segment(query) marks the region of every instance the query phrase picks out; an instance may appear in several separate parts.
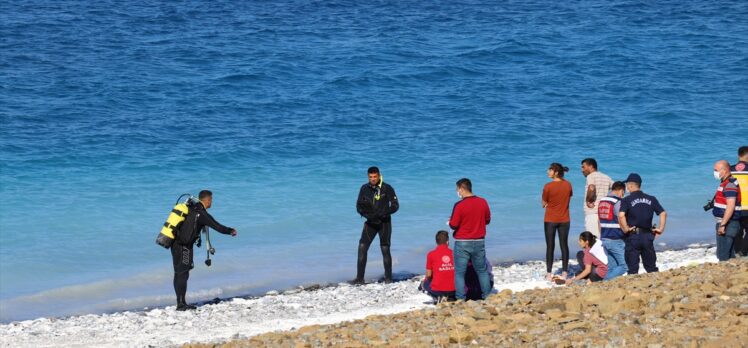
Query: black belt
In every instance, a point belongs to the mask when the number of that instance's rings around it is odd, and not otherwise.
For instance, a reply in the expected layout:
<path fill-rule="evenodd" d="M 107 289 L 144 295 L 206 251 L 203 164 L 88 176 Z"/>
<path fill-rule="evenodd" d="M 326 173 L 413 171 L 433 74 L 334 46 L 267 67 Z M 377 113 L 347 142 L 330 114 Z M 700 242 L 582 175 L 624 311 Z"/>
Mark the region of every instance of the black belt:
<path fill-rule="evenodd" d="M 647 228 L 633 227 L 633 229 L 628 233 L 632 234 L 651 233 L 652 233 L 652 229 L 651 228 Z"/>

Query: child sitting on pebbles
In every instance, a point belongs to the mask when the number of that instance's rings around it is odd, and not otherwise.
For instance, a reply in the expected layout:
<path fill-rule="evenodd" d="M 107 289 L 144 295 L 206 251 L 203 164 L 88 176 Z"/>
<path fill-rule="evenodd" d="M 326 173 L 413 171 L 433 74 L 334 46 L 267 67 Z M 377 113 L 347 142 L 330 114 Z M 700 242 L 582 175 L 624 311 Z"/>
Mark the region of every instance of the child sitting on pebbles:
<path fill-rule="evenodd" d="M 586 279 L 588 283 L 602 281 L 605 277 L 607 273 L 607 258 L 602 248 L 602 244 L 591 232 L 585 231 L 579 235 L 578 244 L 584 250 L 577 252 L 577 259 L 580 266 L 583 265 L 583 269 L 579 274 L 572 278 L 566 280 L 566 284 L 569 285 L 576 281 Z"/>

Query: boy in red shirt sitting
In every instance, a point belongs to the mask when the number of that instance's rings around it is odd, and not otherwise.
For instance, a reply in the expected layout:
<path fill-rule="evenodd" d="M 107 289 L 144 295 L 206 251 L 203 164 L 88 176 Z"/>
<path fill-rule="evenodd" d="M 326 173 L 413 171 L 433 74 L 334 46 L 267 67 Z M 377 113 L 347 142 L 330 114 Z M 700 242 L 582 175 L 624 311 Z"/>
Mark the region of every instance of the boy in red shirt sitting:
<path fill-rule="evenodd" d="M 449 246 L 449 236 L 448 232 L 443 230 L 437 232 L 435 239 L 437 246 L 435 249 L 428 253 L 426 264 L 426 276 L 421 285 L 420 290 L 425 291 L 434 298 L 435 304 L 447 300 L 454 300 L 455 295 L 454 272 L 454 266 L 453 253 Z"/>

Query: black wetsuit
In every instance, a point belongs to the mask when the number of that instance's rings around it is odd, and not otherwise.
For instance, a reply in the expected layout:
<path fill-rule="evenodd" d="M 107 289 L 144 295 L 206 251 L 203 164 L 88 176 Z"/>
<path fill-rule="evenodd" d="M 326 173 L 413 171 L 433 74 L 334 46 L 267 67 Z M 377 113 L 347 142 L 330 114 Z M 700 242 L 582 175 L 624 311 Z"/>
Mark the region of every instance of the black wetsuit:
<path fill-rule="evenodd" d="M 223 234 L 230 234 L 233 229 L 220 224 L 206 211 L 201 203 L 190 207 L 190 214 L 196 213 L 194 228 L 196 232 L 190 242 L 184 244 L 180 243 L 179 238 L 177 238 L 171 248 L 174 270 L 174 276 L 173 283 L 177 299 L 177 305 L 186 305 L 186 300 L 187 282 L 189 278 L 189 271 L 194 267 L 193 258 L 194 254 L 193 247 L 201 230 L 207 226 Z M 186 228 L 185 224 L 191 220 L 189 214 L 179 232 L 186 231 L 192 232 L 192 228 Z M 192 209 L 196 210 L 193 213 Z"/>
<path fill-rule="evenodd" d="M 368 250 L 375 236 L 379 233 L 380 247 L 382 252 L 385 274 L 385 281 L 392 281 L 392 261 L 390 253 L 390 246 L 392 229 L 391 220 L 391 215 L 395 213 L 399 208 L 399 204 L 394 189 L 386 183 L 379 185 L 373 186 L 368 183 L 362 186 L 359 193 L 357 203 L 357 212 L 368 220 L 364 224 L 359 244 L 358 251 L 357 274 L 356 280 L 363 283 L 367 258 Z"/>

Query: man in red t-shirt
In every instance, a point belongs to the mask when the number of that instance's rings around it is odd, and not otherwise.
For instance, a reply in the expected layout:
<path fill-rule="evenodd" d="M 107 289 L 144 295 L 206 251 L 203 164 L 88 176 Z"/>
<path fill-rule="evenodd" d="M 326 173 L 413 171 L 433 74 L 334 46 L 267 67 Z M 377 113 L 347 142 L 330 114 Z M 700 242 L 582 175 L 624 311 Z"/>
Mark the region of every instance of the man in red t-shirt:
<path fill-rule="evenodd" d="M 421 289 L 433 297 L 436 303 L 440 302 L 445 299 L 453 299 L 455 295 L 454 272 L 453 253 L 449 246 L 449 237 L 448 232 L 443 230 L 437 232 L 435 239 L 437 246 L 435 249 L 428 253 L 426 263 L 426 276 L 422 284 Z"/>
<path fill-rule="evenodd" d="M 464 178 L 457 181 L 456 185 L 457 193 L 461 200 L 455 204 L 449 223 L 454 232 L 455 241 L 454 246 L 455 279 L 456 299 L 461 300 L 466 300 L 465 287 L 465 277 L 468 261 L 471 261 L 476 271 L 481 288 L 481 292 L 484 300 L 490 293 L 492 288 L 486 266 L 485 245 L 486 227 L 491 221 L 490 209 L 486 200 L 473 194 L 471 180 Z"/>

